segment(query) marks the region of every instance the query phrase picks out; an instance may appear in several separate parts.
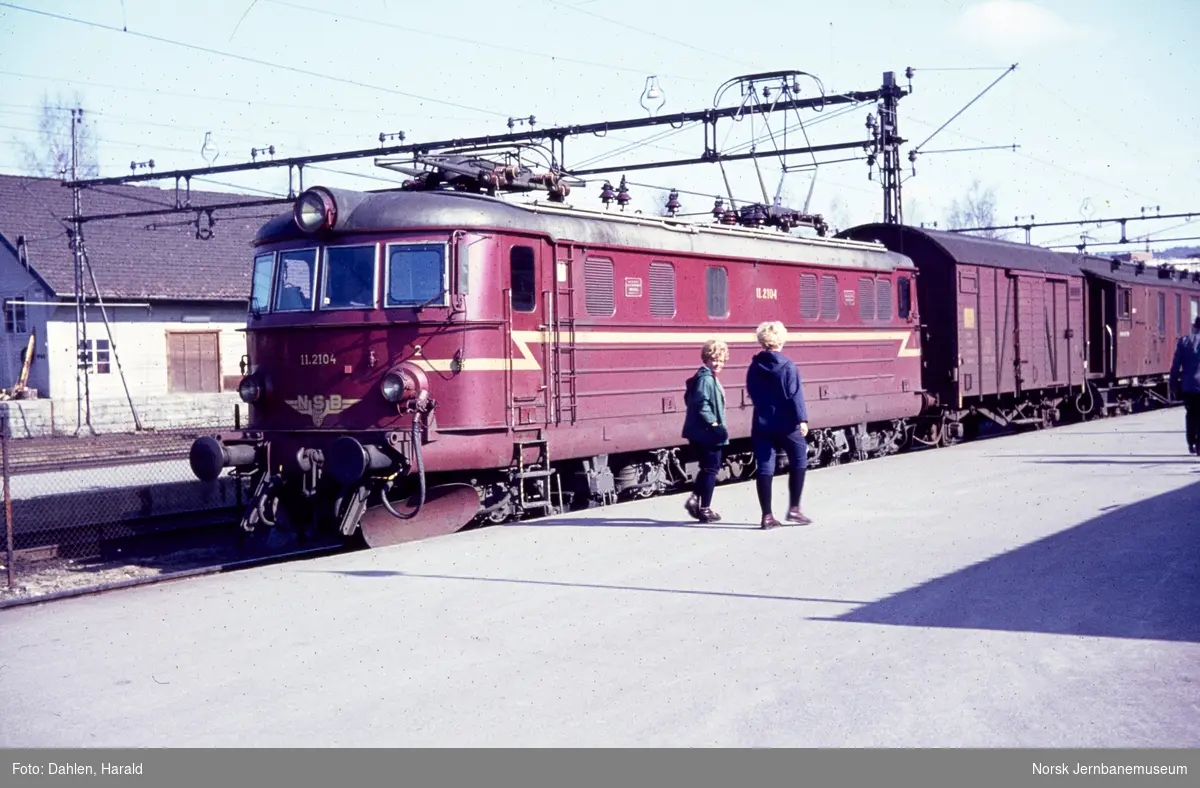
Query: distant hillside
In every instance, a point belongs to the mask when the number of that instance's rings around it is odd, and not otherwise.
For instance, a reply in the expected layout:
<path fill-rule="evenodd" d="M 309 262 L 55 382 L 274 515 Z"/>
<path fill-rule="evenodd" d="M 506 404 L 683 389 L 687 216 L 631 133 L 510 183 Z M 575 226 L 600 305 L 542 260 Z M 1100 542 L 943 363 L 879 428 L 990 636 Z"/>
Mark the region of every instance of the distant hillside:
<path fill-rule="evenodd" d="M 1179 258 L 1200 257 L 1200 246 L 1182 246 L 1161 250 L 1155 250 L 1154 257 Z"/>

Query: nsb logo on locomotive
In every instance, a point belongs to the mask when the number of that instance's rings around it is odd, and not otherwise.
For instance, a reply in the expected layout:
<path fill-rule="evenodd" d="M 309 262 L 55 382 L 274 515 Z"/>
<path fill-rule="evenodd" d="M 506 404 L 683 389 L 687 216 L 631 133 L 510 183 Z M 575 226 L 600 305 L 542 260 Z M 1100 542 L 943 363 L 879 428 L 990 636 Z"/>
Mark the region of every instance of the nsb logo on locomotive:
<path fill-rule="evenodd" d="M 328 416 L 337 414 L 349 408 L 361 400 L 355 399 L 345 399 L 336 394 L 327 397 L 319 395 L 298 395 L 296 399 L 285 400 L 286 404 L 303 415 L 311 417 L 315 427 L 320 427 Z"/>

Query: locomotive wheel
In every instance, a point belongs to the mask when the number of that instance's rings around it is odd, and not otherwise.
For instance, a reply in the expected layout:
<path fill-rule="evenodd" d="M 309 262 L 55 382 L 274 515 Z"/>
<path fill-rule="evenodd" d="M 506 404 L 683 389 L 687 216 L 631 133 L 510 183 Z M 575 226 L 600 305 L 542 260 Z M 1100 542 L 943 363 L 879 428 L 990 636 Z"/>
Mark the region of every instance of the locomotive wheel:
<path fill-rule="evenodd" d="M 394 516 L 381 504 L 368 509 L 361 520 L 360 527 L 365 542 L 371 548 L 390 546 L 457 532 L 469 523 L 480 508 L 479 498 L 473 486 L 466 484 L 446 484 L 428 489 L 422 509 L 411 519 L 401 519 Z M 413 510 L 418 502 L 415 494 L 403 506 L 392 504 L 402 514 Z"/>

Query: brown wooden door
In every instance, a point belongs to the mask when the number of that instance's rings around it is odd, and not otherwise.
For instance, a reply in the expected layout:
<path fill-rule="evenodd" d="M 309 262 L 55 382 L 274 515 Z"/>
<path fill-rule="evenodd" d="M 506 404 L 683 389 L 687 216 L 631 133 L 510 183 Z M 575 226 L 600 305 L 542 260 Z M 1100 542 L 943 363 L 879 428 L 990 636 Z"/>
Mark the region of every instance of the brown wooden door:
<path fill-rule="evenodd" d="M 167 332 L 168 366 L 168 392 L 173 393 L 220 393 L 221 387 L 219 341 L 219 332 Z"/>

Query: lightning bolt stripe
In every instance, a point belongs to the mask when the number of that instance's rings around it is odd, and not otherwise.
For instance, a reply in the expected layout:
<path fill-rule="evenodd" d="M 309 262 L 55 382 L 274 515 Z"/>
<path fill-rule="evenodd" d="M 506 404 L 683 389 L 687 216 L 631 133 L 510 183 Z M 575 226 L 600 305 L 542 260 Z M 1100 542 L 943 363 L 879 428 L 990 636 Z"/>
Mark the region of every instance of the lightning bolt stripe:
<path fill-rule="evenodd" d="M 561 343 L 580 345 L 651 345 L 655 346 L 692 345 L 698 346 L 710 339 L 717 339 L 732 345 L 744 344 L 757 345 L 757 340 L 754 332 L 650 332 L 628 331 L 587 331 L 574 333 L 562 332 Z M 429 372 L 478 371 L 502 371 L 511 367 L 512 371 L 537 371 L 542 369 L 530 348 L 530 344 L 548 344 L 551 340 L 551 332 L 515 330 L 511 332 L 511 338 L 520 355 L 516 358 L 466 358 L 458 362 L 448 359 L 413 358 L 412 363 Z M 907 330 L 886 331 L 846 330 L 842 331 L 804 331 L 789 333 L 787 342 L 801 344 L 835 344 L 881 342 L 899 342 L 897 358 L 920 357 L 920 349 L 908 347 L 913 333 Z"/>

